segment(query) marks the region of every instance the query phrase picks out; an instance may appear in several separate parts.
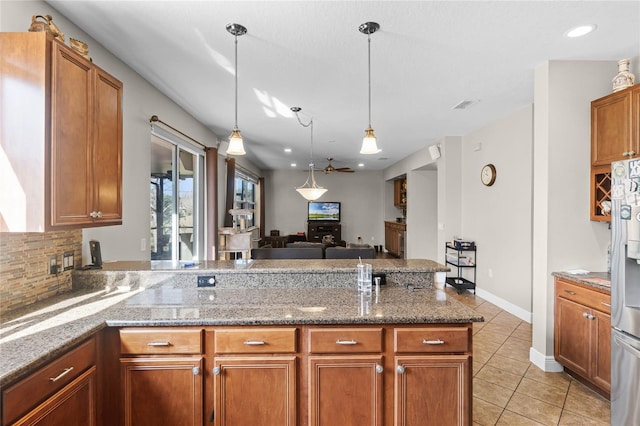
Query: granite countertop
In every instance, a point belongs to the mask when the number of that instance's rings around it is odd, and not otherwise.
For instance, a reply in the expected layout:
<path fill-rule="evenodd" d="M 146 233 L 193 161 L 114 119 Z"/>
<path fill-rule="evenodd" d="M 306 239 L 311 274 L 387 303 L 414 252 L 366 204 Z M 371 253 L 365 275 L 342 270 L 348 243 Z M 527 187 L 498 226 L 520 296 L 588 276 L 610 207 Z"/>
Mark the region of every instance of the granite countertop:
<path fill-rule="evenodd" d="M 591 287 L 610 293 L 611 289 L 611 277 L 609 273 L 603 272 L 572 273 L 568 271 L 561 272 L 554 272 L 552 275 L 556 277 L 562 278 L 573 282 Z"/>
<path fill-rule="evenodd" d="M 167 271 L 154 285 L 144 287 L 114 286 L 112 290 L 84 288 L 60 295 L 18 311 L 3 315 L 0 327 L 0 387 L 8 383 L 61 354 L 70 347 L 108 326 L 204 326 L 227 325 L 277 325 L 423 323 L 462 323 L 484 321 L 483 317 L 462 303 L 447 297 L 444 292 L 433 287 L 433 274 L 416 272 L 405 285 L 391 282 L 377 293 L 374 289 L 370 297 L 364 296 L 355 289 L 355 285 L 317 288 L 297 284 L 302 276 L 295 276 L 288 285 L 260 288 L 250 286 L 237 288 L 231 287 L 197 288 L 193 281 L 179 282 L 178 275 Z M 445 268 L 436 263 L 401 261 L 418 271 L 428 266 L 437 270 Z M 143 262 L 119 262 L 118 268 L 137 266 L 144 272 Z M 89 274 L 101 275 L 93 271 L 78 271 L 79 278 Z M 110 277 L 108 263 L 102 273 Z M 416 277 L 423 277 L 423 286 Z M 131 271 L 126 268 L 119 271 Z"/>

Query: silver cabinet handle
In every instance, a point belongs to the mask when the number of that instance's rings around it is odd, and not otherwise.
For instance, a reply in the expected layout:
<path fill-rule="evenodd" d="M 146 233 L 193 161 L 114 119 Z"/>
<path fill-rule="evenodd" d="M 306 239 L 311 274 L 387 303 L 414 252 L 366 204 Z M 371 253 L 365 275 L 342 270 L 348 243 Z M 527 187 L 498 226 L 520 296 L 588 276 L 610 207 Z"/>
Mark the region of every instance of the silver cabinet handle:
<path fill-rule="evenodd" d="M 589 314 L 587 312 L 583 312 L 582 317 L 583 315 L 583 317 L 588 319 L 589 318 Z"/>
<path fill-rule="evenodd" d="M 49 379 L 50 382 L 55 382 L 57 381 L 69 373 L 74 369 L 74 367 L 70 367 L 65 369 L 57 376 Z"/>
<path fill-rule="evenodd" d="M 567 290 L 565 288 L 564 292 L 569 294 L 571 295 L 575 295 L 577 294 L 573 291 Z"/>
<path fill-rule="evenodd" d="M 221 369 L 220 367 L 217 367 L 213 368 L 213 374 L 216 375 L 216 376 L 221 374 Z"/>
<path fill-rule="evenodd" d="M 590 314 L 589 313 L 588 319 L 591 320 L 595 320 L 596 317 L 594 315 Z"/>
<path fill-rule="evenodd" d="M 381 373 L 384 371 L 384 367 L 382 365 L 378 364 L 377 363 L 375 369 L 376 373 L 380 374 Z"/>
<path fill-rule="evenodd" d="M 441 345 L 445 343 L 446 342 L 440 339 L 433 340 L 429 340 L 423 339 L 422 343 L 424 344 L 431 345 Z"/>
<path fill-rule="evenodd" d="M 254 346 L 261 345 L 265 345 L 265 342 L 263 341 L 246 341 L 242 343 L 245 345 Z"/>
<path fill-rule="evenodd" d="M 156 347 L 167 347 L 171 346 L 171 343 L 169 342 L 149 342 L 148 341 L 147 346 Z"/>
<path fill-rule="evenodd" d="M 200 368 L 198 367 L 193 367 L 192 370 L 193 375 L 196 376 L 200 374 Z"/>
<path fill-rule="evenodd" d="M 601 304 L 607 307 L 611 307 L 611 304 L 610 303 L 602 302 L 601 303 Z"/>
<path fill-rule="evenodd" d="M 400 374 L 404 374 L 405 370 L 405 369 L 402 365 L 398 365 L 396 368 L 397 373 Z"/>
<path fill-rule="evenodd" d="M 628 154 L 630 156 L 632 156 L 636 154 L 636 152 L 634 151 L 629 151 Z"/>
<path fill-rule="evenodd" d="M 336 344 L 343 345 L 356 345 L 357 343 L 357 341 L 353 340 L 338 340 L 337 339 Z"/>

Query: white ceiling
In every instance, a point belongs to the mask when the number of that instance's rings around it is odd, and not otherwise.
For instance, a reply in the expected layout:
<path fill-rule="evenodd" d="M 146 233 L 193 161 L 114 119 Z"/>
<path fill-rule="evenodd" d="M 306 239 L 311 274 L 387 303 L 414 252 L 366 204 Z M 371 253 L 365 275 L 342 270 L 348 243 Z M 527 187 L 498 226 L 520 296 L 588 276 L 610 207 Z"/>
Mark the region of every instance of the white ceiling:
<path fill-rule="evenodd" d="M 314 159 L 319 167 L 326 165 L 325 157 L 332 156 L 336 167 L 354 167 L 362 161 L 366 170 L 382 169 L 446 136 L 464 135 L 532 102 L 534 68 L 547 60 L 616 60 L 629 57 L 640 61 L 640 1 L 311 1 L 47 1 L 224 140 L 234 126 L 234 38 L 224 29 L 228 23 L 241 23 L 249 32 L 238 38 L 238 68 L 239 90 L 238 124 L 244 138 L 248 159 L 263 169 L 288 169 L 293 161 L 303 170 L 309 162 L 309 130 L 301 127 L 290 111 L 290 106 L 302 106 L 303 120 L 314 119 Z M 379 22 L 381 29 L 371 36 L 372 122 L 382 152 L 371 157 L 358 154 L 367 123 L 367 36 L 357 31 L 360 24 L 369 21 Z M 597 24 L 598 30 L 580 39 L 565 38 L 565 31 L 582 24 Z M 476 102 L 467 109 L 453 111 L 452 107 L 465 99 Z M 285 146 L 294 149 L 290 155 L 283 152 Z M 171 117 L 159 118 L 171 124 Z"/>

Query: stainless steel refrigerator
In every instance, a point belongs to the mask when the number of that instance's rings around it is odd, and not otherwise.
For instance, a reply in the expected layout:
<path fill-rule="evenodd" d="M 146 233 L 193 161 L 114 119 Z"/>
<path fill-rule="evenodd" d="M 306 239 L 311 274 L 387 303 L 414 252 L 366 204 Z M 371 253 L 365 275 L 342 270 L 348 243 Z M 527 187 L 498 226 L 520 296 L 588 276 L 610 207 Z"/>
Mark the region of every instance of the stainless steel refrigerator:
<path fill-rule="evenodd" d="M 640 159 L 612 162 L 611 196 L 612 200 L 611 219 L 611 296 L 612 300 L 611 315 L 612 328 L 611 353 L 611 424 L 616 426 L 629 425 L 640 425 L 640 204 Z"/>

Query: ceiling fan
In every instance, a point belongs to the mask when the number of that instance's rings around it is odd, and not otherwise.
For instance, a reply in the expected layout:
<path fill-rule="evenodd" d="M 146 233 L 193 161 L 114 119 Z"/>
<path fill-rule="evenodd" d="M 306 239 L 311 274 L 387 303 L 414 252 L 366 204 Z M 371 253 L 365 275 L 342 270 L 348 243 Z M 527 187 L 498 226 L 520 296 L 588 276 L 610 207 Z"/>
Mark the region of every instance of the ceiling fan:
<path fill-rule="evenodd" d="M 335 172 L 341 172 L 352 173 L 355 171 L 354 170 L 348 167 L 341 167 L 337 168 L 333 166 L 331 162 L 332 162 L 333 158 L 328 156 L 327 161 L 328 159 L 328 164 L 323 170 L 324 173 L 327 174 Z"/>

